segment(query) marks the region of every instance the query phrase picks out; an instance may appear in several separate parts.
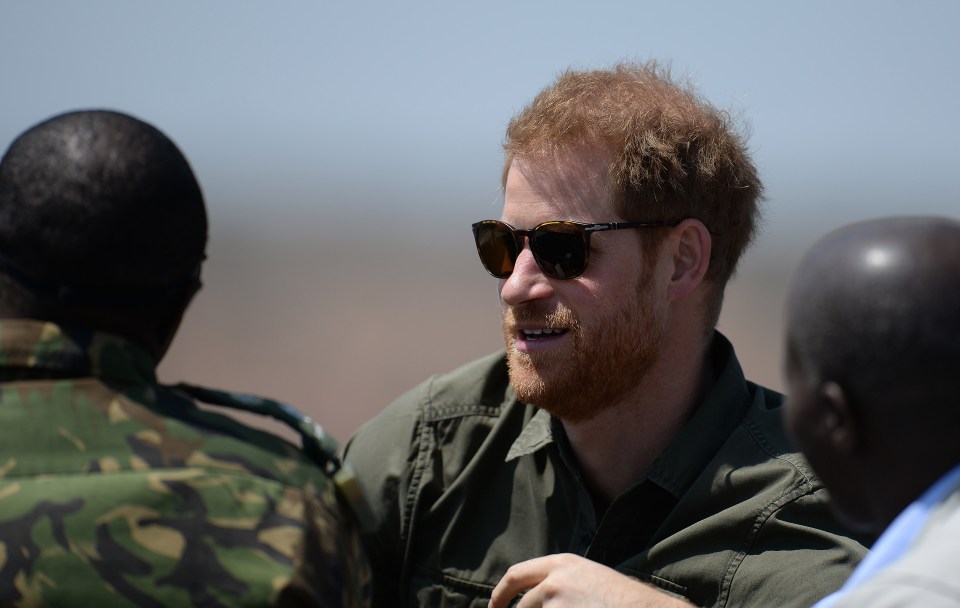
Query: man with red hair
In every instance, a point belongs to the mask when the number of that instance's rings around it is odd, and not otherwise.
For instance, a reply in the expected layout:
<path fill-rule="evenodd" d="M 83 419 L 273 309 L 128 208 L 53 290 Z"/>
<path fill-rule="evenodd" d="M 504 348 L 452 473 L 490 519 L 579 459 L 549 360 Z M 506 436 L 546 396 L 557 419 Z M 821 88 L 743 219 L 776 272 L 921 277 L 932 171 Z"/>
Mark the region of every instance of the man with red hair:
<path fill-rule="evenodd" d="M 482 606 L 492 596 L 491 606 L 502 607 L 524 589 L 519 606 L 641 605 L 807 606 L 839 586 L 865 551 L 861 543 L 842 534 L 828 511 L 825 491 L 804 460 L 790 448 L 780 425 L 781 395 L 746 381 L 729 342 L 715 329 L 726 284 L 756 228 L 762 186 L 742 140 L 727 117 L 653 63 L 564 73 L 510 123 L 506 134 L 503 215 L 472 225 L 480 261 L 498 281 L 506 350 L 430 380 L 399 399 L 357 433 L 347 451 L 378 512 L 378 529 L 366 539 L 374 570 L 375 603 L 381 606 Z"/>

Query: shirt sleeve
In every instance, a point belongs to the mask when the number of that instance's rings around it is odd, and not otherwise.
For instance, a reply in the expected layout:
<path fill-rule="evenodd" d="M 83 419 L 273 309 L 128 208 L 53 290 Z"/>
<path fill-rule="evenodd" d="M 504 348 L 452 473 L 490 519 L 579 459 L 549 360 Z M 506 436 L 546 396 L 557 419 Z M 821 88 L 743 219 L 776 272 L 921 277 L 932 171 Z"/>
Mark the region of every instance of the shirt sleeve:
<path fill-rule="evenodd" d="M 719 599 L 719 606 L 793 606 L 807 608 L 825 596 L 839 588 L 867 551 L 861 539 L 851 537 L 834 518 L 830 510 L 825 488 L 818 488 L 786 503 L 757 524 L 759 529 L 741 562 L 734 567 L 728 575 L 732 577 L 728 597 Z M 784 598 L 783 589 L 792 589 L 790 597 Z"/>
<path fill-rule="evenodd" d="M 294 573 L 287 586 L 279 591 L 276 603 L 277 607 L 354 608 L 369 608 L 371 600 L 371 578 L 370 567 L 361 544 L 359 534 L 351 518 L 345 513 L 337 500 L 331 483 L 314 495 L 309 494 L 304 502 L 302 540 L 297 543 L 294 561 Z"/>
<path fill-rule="evenodd" d="M 354 469 L 374 515 L 374 528 L 360 533 L 372 568 L 373 582 L 373 606 L 395 608 L 398 604 L 404 563 L 405 543 L 409 530 L 409 513 L 413 510 L 405 504 L 416 481 L 421 427 L 418 411 L 425 385 L 400 397 L 353 435 L 345 446 L 344 457 Z"/>

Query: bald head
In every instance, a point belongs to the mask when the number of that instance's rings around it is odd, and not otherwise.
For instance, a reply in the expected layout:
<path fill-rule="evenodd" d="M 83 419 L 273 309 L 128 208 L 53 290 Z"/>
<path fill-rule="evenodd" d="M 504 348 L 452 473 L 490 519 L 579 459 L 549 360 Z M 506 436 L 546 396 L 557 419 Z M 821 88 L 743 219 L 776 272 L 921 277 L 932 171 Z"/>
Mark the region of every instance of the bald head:
<path fill-rule="evenodd" d="M 195 288 L 207 238 L 207 218 L 201 191 L 187 160 L 173 142 L 155 127 L 125 114 L 109 111 L 81 111 L 58 115 L 31 128 L 15 139 L 0 163 L 0 316 L 26 316 L 114 331 L 154 323 L 158 315 L 178 319 Z"/>
<path fill-rule="evenodd" d="M 788 304 L 788 343 L 795 355 L 818 376 L 841 382 L 856 399 L 869 400 L 875 397 L 890 397 L 908 390 L 932 396 L 942 389 L 955 394 L 960 385 L 960 302 L 960 222 L 946 218 L 906 217 L 875 220 L 847 226 L 826 236 L 803 258 L 790 288 Z"/>
<path fill-rule="evenodd" d="M 202 195 L 188 163 L 172 141 L 155 128 L 135 118 L 111 111 L 81 111 L 56 116 L 29 129 L 15 140 L 0 163 L 0 251 L 33 274 L 46 279 L 86 286 L 144 287 L 161 285 L 177 279 L 202 259 L 206 240 L 207 224 Z"/>
<path fill-rule="evenodd" d="M 789 395 L 784 417 L 787 430 L 829 489 L 838 513 L 850 524 L 878 532 L 940 476 L 960 461 L 960 446 L 956 440 L 960 414 L 960 222 L 946 218 L 906 217 L 870 221 L 844 227 L 821 239 L 801 261 L 788 294 L 786 375 Z"/>

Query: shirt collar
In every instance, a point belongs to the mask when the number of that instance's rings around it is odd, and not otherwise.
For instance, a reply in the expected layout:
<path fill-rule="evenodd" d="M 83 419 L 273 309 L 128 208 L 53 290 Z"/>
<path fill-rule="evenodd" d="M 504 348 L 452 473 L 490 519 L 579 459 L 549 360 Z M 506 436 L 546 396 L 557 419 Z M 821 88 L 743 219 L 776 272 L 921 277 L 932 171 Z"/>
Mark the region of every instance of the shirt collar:
<path fill-rule="evenodd" d="M 554 441 L 550 414 L 539 408 L 523 429 L 508 451 L 505 461 L 510 461 L 521 456 L 533 453 Z"/>
<path fill-rule="evenodd" d="M 715 332 L 709 354 L 710 362 L 716 375 L 713 384 L 705 398 L 678 434 L 651 466 L 648 478 L 678 497 L 682 496 L 723 444 L 742 419 L 752 402 L 744 375 L 731 344 L 721 333 Z"/>
<path fill-rule="evenodd" d="M 66 376 L 79 377 L 94 376 L 122 384 L 156 383 L 155 370 L 157 363 L 147 352 L 135 344 L 119 336 L 82 329 L 67 329 L 50 322 L 25 319 L 0 319 L 0 366 L 11 368 L 18 367 L 58 372 Z"/>
<path fill-rule="evenodd" d="M 679 433 L 652 465 L 646 477 L 679 498 L 687 489 L 726 440 L 750 406 L 751 399 L 741 367 L 730 342 L 719 332 L 715 332 L 709 353 L 709 361 L 716 373 L 714 382 L 706 397 Z M 538 410 L 521 432 L 508 451 L 506 461 L 535 452 L 556 441 L 551 422 L 552 416 L 543 410 Z"/>

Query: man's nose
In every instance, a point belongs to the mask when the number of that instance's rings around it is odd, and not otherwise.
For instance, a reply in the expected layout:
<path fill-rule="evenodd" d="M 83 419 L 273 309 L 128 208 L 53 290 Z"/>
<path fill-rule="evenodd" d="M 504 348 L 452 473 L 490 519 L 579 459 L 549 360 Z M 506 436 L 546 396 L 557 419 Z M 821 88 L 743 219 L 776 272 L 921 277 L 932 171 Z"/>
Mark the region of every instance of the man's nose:
<path fill-rule="evenodd" d="M 520 252 L 514 264 L 513 270 L 510 276 L 501 280 L 500 291 L 501 300 L 507 305 L 514 306 L 528 301 L 552 297 L 555 291 L 551 279 L 545 275 L 537 263 L 529 247 L 525 241 L 525 246 Z"/>

